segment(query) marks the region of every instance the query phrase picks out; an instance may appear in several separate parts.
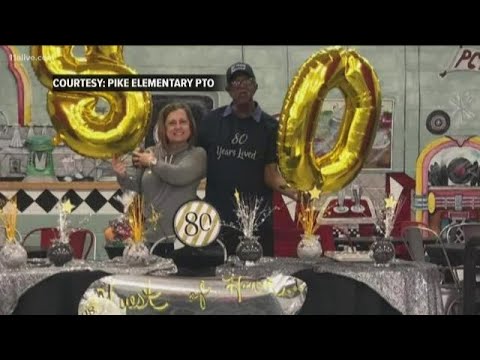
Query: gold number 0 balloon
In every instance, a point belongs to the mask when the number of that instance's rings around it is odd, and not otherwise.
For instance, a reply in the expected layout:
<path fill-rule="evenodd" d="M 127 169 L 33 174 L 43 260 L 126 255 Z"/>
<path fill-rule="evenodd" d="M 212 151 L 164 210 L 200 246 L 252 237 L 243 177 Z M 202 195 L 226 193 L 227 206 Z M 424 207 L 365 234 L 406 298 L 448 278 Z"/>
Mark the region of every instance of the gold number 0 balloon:
<path fill-rule="evenodd" d="M 374 141 L 381 108 L 381 95 L 379 81 L 373 68 L 368 62 L 354 51 L 335 47 L 321 51 L 313 55 L 303 64 L 294 78 L 285 97 L 280 118 L 278 141 L 279 168 L 286 181 L 293 187 L 302 191 L 308 191 L 316 187 L 324 192 L 333 192 L 342 189 L 354 179 L 361 169 Z M 321 156 L 315 156 L 312 145 L 317 125 L 317 117 L 327 93 L 334 88 L 339 88 L 345 96 L 345 111 L 336 143 L 329 152 Z"/>
<path fill-rule="evenodd" d="M 52 92 L 53 75 L 109 75 L 136 74 L 133 70 L 126 66 L 124 62 L 122 46 L 86 46 L 85 58 L 78 58 L 73 55 L 73 46 L 33 46 L 30 53 L 36 61 L 32 61 L 34 72 L 42 84 L 50 90 L 47 96 L 47 109 L 57 133 L 55 144 L 62 141 L 78 153 L 91 158 L 110 158 L 114 155 L 120 155 L 134 149 L 141 142 L 145 135 L 151 111 L 151 95 L 147 92 Z M 98 114 L 95 110 L 96 102 L 102 98 L 109 103 L 110 108 L 108 114 Z"/>

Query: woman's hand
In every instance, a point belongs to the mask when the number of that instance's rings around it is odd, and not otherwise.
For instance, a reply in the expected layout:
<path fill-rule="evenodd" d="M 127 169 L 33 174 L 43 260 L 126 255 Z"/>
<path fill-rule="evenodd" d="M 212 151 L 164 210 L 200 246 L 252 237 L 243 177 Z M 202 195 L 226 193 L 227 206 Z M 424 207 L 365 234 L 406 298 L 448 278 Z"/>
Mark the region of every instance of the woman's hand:
<path fill-rule="evenodd" d="M 139 167 L 150 167 L 155 158 L 154 153 L 148 150 L 144 151 L 140 151 L 136 150 L 133 153 L 132 158 L 134 166 Z"/>
<path fill-rule="evenodd" d="M 121 159 L 116 156 L 115 155 L 112 159 L 112 167 L 115 173 L 121 176 L 124 176 L 126 173 L 126 166 L 125 164 Z"/>
<path fill-rule="evenodd" d="M 145 151 L 143 147 L 138 147 L 133 151 L 132 156 L 132 165 L 137 168 L 140 166 L 141 166 L 138 162 L 138 158 L 134 156 L 133 155 L 133 154 L 138 153 L 143 153 Z"/>

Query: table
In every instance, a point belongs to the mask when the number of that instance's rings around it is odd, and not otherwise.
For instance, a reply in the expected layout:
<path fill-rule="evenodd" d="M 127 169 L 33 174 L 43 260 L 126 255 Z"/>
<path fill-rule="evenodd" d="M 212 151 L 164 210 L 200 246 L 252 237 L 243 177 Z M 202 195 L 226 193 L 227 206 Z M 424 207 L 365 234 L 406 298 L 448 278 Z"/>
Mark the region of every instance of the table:
<path fill-rule="evenodd" d="M 207 315 L 211 314 L 246 315 L 289 315 L 298 313 L 305 299 L 306 287 L 302 281 L 291 276 L 279 274 L 258 280 L 234 276 L 222 278 L 210 276 L 192 277 L 184 277 L 174 273 L 167 276 L 153 276 L 129 274 L 125 275 L 120 274 L 112 275 L 102 271 L 72 271 L 57 273 L 38 283 L 25 292 L 18 302 L 13 314 L 18 315 L 26 314 L 57 315 L 175 315 Z"/>
<path fill-rule="evenodd" d="M 220 282 L 233 276 L 244 277 L 249 281 L 262 280 L 269 276 L 293 277 L 307 284 L 307 292 L 304 304 L 298 314 L 302 315 L 317 314 L 443 314 L 440 290 L 440 273 L 435 265 L 426 263 L 403 262 L 399 261 L 388 268 L 375 268 L 372 263 L 352 263 L 338 262 L 324 257 L 316 261 L 305 261 L 295 258 L 265 258 L 257 264 L 250 266 L 229 263 L 218 267 L 214 273 L 194 278 L 183 278 L 174 273 L 169 273 L 169 280 L 158 278 L 159 286 L 166 293 L 173 290 L 177 283 L 190 282 L 196 286 L 185 289 L 193 294 L 201 291 L 202 279 L 208 285 L 210 281 Z M 130 275 L 149 275 L 148 269 L 136 269 L 137 273 L 124 269 L 108 268 L 113 265 L 107 262 L 103 267 L 97 262 L 95 267 L 85 262 L 81 266 L 64 269 L 47 268 L 39 271 L 49 273 L 37 274 L 32 270 L 28 276 L 5 275 L 6 271 L 0 271 L 1 290 L 0 296 L 6 297 L 10 305 L 2 303 L 0 310 L 3 314 L 13 311 L 12 307 L 20 297 L 14 314 L 76 314 L 82 297 L 89 287 L 96 286 L 100 283 L 106 284 L 111 274 L 128 274 L 129 278 L 115 277 L 116 284 L 121 284 L 122 296 L 135 289 L 136 284 L 130 284 L 135 278 Z M 278 301 L 270 295 L 253 300 L 263 302 L 262 307 L 255 309 L 256 313 L 295 313 L 295 311 L 281 312 Z M 198 312 L 215 314 L 217 310 L 223 313 L 244 313 L 244 309 L 239 308 L 238 304 L 233 307 L 210 308 L 207 312 L 198 308 L 200 303 L 196 303 Z M 185 306 L 177 306 L 180 312 L 191 311 L 191 306 L 185 303 L 189 300 L 184 296 L 177 298 L 171 294 L 173 300 L 177 305 L 180 300 Z M 31 286 L 21 294 L 18 290 L 13 296 L 8 297 L 12 290 L 29 287 L 25 283 L 31 276 Z M 219 293 L 212 298 L 218 297 L 228 299 Z M 267 310 L 266 301 L 273 307 Z M 257 288 L 245 286 L 246 289 Z M 5 288 L 5 283 L 11 289 Z"/>
<path fill-rule="evenodd" d="M 257 278 L 265 277 L 280 273 L 282 274 L 291 275 L 302 270 L 311 269 L 317 264 L 330 261 L 327 257 L 322 257 L 315 261 L 299 259 L 300 258 L 286 257 L 263 257 L 256 263 L 246 265 L 235 256 L 231 256 L 225 264 L 216 267 L 215 274 L 217 277 L 221 277 L 237 275 L 244 276 L 253 276 Z"/>
<path fill-rule="evenodd" d="M 149 266 L 133 267 L 123 263 L 121 258 L 104 261 L 73 260 L 63 266 L 58 267 L 52 266 L 46 261 L 35 264 L 29 264 L 19 269 L 6 269 L 0 266 L 0 315 L 11 314 L 14 310 L 17 303 L 23 294 L 36 285 L 52 276 L 62 273 L 87 272 L 99 271 L 108 274 L 167 275 L 172 274 L 177 272 L 177 268 L 171 259 L 166 259 L 153 256 L 149 259 Z"/>
<path fill-rule="evenodd" d="M 370 244 L 374 242 L 376 238 L 376 236 L 363 236 L 353 237 L 347 238 L 346 236 L 344 237 L 338 237 L 334 238 L 336 244 L 349 244 L 350 242 L 362 244 Z M 405 244 L 405 240 L 400 237 L 392 237 L 391 239 L 394 244 Z M 437 240 L 434 238 L 424 238 L 423 240 L 424 244 L 432 244 L 436 243 Z"/>
<path fill-rule="evenodd" d="M 302 308 L 307 290 L 304 282 L 294 277 L 281 274 L 277 274 L 265 278 L 257 279 L 252 279 L 236 276 L 222 278 L 214 277 L 202 277 L 198 278 L 174 276 L 166 277 L 158 277 L 131 275 L 114 275 L 101 278 L 90 285 L 79 304 L 78 311 L 80 315 L 232 315 L 294 315 Z"/>
<path fill-rule="evenodd" d="M 419 262 L 396 260 L 387 267 L 376 267 L 372 263 L 336 262 L 332 262 L 316 265 L 313 271 L 317 273 L 330 273 L 350 278 L 363 283 L 367 285 L 383 297 L 386 301 L 403 314 L 410 315 L 438 315 L 443 314 L 443 306 L 440 285 L 442 278 L 439 268 L 434 264 Z"/>
<path fill-rule="evenodd" d="M 317 289 L 316 293 L 321 294 L 323 302 L 329 302 L 327 309 L 324 303 L 318 302 L 318 313 L 330 313 L 334 314 L 341 310 L 335 306 L 336 297 L 342 297 L 342 309 L 354 309 L 356 313 L 384 313 L 395 313 L 395 309 L 399 313 L 413 315 L 430 315 L 443 314 L 443 307 L 440 286 L 442 276 L 437 266 L 433 264 L 397 260 L 389 267 L 376 267 L 371 263 L 339 262 L 325 258 L 313 263 L 306 263 L 300 259 L 270 258 L 252 267 L 225 265 L 217 268 L 217 276 L 236 274 L 256 277 L 279 272 L 292 275 L 306 281 L 308 289 L 306 303 L 312 304 L 312 296 L 311 288 Z M 368 301 L 376 302 L 378 306 L 377 310 L 368 307 Z M 367 305 L 365 308 L 355 308 L 355 303 L 360 301 Z M 378 297 L 382 298 L 390 307 L 379 301 Z M 323 288 L 318 289 L 318 282 L 324 284 Z M 357 283 L 365 285 L 370 291 Z M 332 296 L 327 296 L 330 291 Z M 351 296 L 356 294 L 357 298 Z"/>

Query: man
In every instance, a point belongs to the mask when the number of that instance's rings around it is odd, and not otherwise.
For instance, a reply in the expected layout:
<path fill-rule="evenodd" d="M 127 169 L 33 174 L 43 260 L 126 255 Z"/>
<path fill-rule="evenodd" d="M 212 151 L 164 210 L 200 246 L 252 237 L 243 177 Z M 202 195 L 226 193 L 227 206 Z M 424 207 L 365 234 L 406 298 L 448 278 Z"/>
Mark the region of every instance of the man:
<path fill-rule="evenodd" d="M 258 87 L 252 67 L 246 63 L 238 62 L 229 67 L 226 74 L 227 83 L 226 90 L 232 99 L 230 105 L 218 108 L 206 115 L 199 125 L 199 143 L 207 152 L 207 175 L 206 200 L 218 210 L 224 223 L 238 223 L 235 214 L 235 190 L 244 198 L 253 197 L 261 199 L 263 207 L 272 210 L 272 198 L 274 189 L 296 200 L 296 193 L 293 189 L 289 189 L 286 182 L 280 175 L 277 165 L 277 138 L 278 122 L 274 118 L 262 111 L 260 105 L 253 99 Z M 271 214 L 260 228 L 257 234 L 264 250 L 264 256 L 273 256 L 273 218 Z M 240 234 L 228 227 L 223 226 L 221 238 L 227 248 L 228 254 L 234 254 L 239 241 Z"/>

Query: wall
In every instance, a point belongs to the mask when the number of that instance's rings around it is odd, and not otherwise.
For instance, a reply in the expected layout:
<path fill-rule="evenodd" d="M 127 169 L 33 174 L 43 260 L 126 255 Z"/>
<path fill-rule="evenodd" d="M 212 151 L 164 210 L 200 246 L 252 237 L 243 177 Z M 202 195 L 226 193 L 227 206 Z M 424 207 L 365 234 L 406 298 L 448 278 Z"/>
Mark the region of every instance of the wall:
<path fill-rule="evenodd" d="M 415 177 L 415 163 L 420 150 L 436 136 L 429 133 L 425 126 L 426 117 L 434 110 L 440 109 L 446 111 L 452 119 L 452 125 L 446 135 L 463 135 L 478 134 L 480 126 L 476 120 L 480 107 L 478 99 L 480 75 L 470 72 L 452 72 L 442 78 L 438 75 L 446 69 L 459 48 L 455 46 L 350 46 L 368 59 L 379 75 L 383 97 L 394 99 L 395 107 L 393 123 L 392 168 L 387 171 L 405 172 L 410 176 Z M 256 72 L 259 88 L 256 98 L 266 112 L 275 114 L 280 112 L 283 100 L 289 84 L 301 64 L 316 51 L 325 47 L 323 44 L 313 46 L 125 46 L 124 53 L 126 63 L 140 73 L 164 74 L 169 73 L 213 73 L 224 74 L 227 66 L 241 59 L 251 64 Z M 6 69 L 6 55 L 0 51 L 0 110 L 6 114 L 11 124 L 18 118 L 15 87 L 15 82 L 11 74 Z M 38 82 L 28 61 L 24 61 L 24 66 L 29 75 L 32 91 L 32 123 L 39 126 L 49 125 L 50 121 L 45 107 L 46 89 Z M 385 184 L 384 174 L 386 170 L 367 170 L 355 181 L 366 186 L 368 191 L 380 196 Z M 107 219 L 96 219 L 92 224 L 99 234 Z M 229 102 L 228 94 L 221 91 L 218 95 L 218 104 L 223 105 Z M 29 46 L 18 46 L 19 53 L 29 55 Z M 455 104 L 456 100 L 464 102 L 463 111 Z"/>

